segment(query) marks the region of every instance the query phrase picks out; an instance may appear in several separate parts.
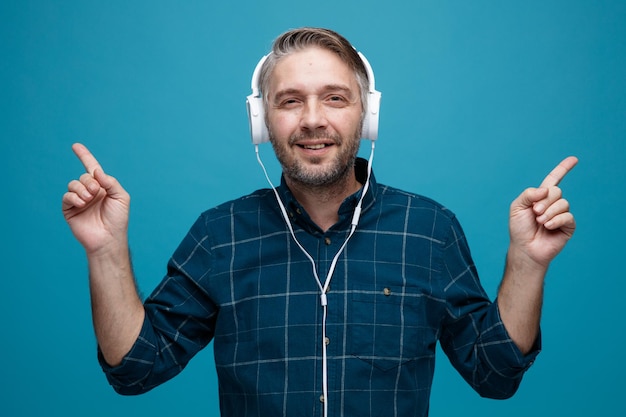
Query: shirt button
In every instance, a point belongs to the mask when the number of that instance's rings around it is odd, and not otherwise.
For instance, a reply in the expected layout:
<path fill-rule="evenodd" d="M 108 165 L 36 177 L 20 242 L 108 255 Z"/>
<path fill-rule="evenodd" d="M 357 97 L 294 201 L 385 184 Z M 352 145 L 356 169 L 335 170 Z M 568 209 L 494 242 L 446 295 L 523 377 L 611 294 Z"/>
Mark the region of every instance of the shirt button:
<path fill-rule="evenodd" d="M 330 245 L 331 243 L 331 239 L 329 237 L 325 237 L 324 241 L 326 245 Z"/>
<path fill-rule="evenodd" d="M 325 399 L 324 400 L 324 395 L 322 394 L 319 399 L 321 403 L 324 403 Z"/>
<path fill-rule="evenodd" d="M 302 215 L 302 212 L 300 208 L 297 208 L 296 211 L 296 213 L 300 215 L 301 213 Z"/>
<path fill-rule="evenodd" d="M 386 297 L 387 296 L 391 295 L 391 290 L 388 288 L 384 288 L 383 293 Z"/>
<path fill-rule="evenodd" d="M 328 345 L 330 344 L 330 339 L 331 338 L 327 337 L 325 339 L 325 344 Z"/>

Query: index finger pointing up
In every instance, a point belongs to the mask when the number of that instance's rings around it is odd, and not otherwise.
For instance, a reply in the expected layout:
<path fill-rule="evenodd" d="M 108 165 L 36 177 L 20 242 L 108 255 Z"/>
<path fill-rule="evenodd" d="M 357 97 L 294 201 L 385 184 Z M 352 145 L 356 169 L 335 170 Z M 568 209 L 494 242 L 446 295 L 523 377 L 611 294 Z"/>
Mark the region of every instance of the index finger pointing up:
<path fill-rule="evenodd" d="M 72 149 L 83 165 L 85 169 L 89 174 L 93 175 L 95 170 L 98 169 L 102 170 L 102 168 L 96 159 L 87 148 L 83 145 L 79 143 L 74 143 Z"/>
<path fill-rule="evenodd" d="M 545 177 L 540 186 L 541 188 L 546 187 L 557 186 L 560 182 L 571 169 L 578 163 L 578 158 L 571 156 L 566 158 L 562 161 Z"/>

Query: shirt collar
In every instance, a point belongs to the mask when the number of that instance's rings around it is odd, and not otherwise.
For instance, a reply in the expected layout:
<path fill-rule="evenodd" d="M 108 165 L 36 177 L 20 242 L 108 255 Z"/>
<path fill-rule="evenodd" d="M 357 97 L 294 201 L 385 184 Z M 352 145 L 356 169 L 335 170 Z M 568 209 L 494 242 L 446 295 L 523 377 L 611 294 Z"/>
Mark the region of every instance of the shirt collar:
<path fill-rule="evenodd" d="M 283 174 L 281 177 L 281 182 L 277 190 L 292 222 L 297 224 L 310 233 L 322 233 L 321 229 L 313 222 L 302 206 L 295 198 L 287 185 Z M 360 198 L 363 191 L 363 186 L 357 192 L 347 197 L 342 203 L 338 211 L 339 217 L 339 221 L 329 230 L 342 230 L 347 228 L 350 224 L 354 210 Z M 366 212 L 374 203 L 377 192 L 377 183 L 373 171 L 369 178 L 370 184 L 362 203 L 362 213 Z M 356 178 L 358 182 L 364 185 L 367 179 L 367 171 L 368 161 L 362 158 L 357 158 L 354 166 Z"/>

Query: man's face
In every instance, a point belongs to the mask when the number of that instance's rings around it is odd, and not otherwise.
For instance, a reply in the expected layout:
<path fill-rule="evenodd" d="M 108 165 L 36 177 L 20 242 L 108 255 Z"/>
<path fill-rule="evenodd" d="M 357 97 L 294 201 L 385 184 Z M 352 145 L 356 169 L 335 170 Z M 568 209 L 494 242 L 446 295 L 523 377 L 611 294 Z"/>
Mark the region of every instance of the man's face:
<path fill-rule="evenodd" d="M 269 79 L 267 118 L 271 141 L 286 178 L 304 185 L 316 186 L 333 184 L 345 178 L 351 173 L 359 145 L 362 115 L 362 107 L 359 88 L 354 72 L 332 52 L 315 47 L 311 47 L 283 58 L 276 65 Z"/>

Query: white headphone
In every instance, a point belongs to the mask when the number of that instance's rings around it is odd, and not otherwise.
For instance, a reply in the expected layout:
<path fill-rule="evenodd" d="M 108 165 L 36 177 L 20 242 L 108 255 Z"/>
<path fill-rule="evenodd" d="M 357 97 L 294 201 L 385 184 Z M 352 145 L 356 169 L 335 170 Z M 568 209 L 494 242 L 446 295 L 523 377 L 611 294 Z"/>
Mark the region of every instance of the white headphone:
<path fill-rule="evenodd" d="M 265 120 L 263 101 L 259 85 L 259 81 L 261 69 L 265 61 L 269 55 L 264 55 L 256 65 L 251 82 L 252 95 L 247 96 L 246 100 L 250 129 L 253 144 L 257 145 L 269 141 L 269 132 L 266 125 Z M 379 113 L 380 105 L 381 93 L 375 89 L 375 79 L 373 71 L 368 61 L 362 53 L 358 52 L 366 70 L 369 83 L 369 90 L 367 94 L 367 112 L 364 118 L 362 126 L 362 139 L 376 140 L 378 136 Z"/>

